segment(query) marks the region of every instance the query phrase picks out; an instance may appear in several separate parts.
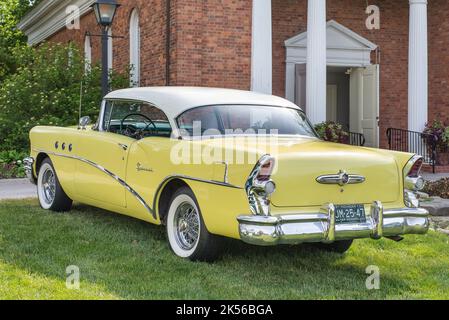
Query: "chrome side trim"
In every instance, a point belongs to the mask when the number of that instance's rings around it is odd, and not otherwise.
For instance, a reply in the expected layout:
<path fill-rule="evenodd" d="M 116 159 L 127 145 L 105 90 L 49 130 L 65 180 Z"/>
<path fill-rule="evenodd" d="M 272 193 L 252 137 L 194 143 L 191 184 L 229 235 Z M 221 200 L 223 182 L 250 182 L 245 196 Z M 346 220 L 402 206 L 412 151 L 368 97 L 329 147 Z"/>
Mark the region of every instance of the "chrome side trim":
<path fill-rule="evenodd" d="M 229 166 L 228 162 L 224 161 L 218 161 L 220 162 L 216 162 L 216 164 L 221 164 L 225 166 L 225 168 L 223 180 L 224 183 L 228 183 L 229 181 L 228 176 Z"/>
<path fill-rule="evenodd" d="M 77 160 L 83 162 L 92 166 L 106 174 L 115 180 L 120 184 L 140 202 L 148 212 L 152 215 L 154 219 L 156 219 L 156 215 L 154 211 L 137 192 L 122 179 L 118 176 L 112 172 L 100 165 L 87 159 L 81 157 L 52 152 L 48 152 L 43 150 L 33 150 L 39 153 L 39 152 L 43 152 L 50 155 L 66 158 Z"/>
<path fill-rule="evenodd" d="M 359 184 L 365 182 L 366 178 L 364 176 L 358 175 L 353 174 L 353 175 L 348 174 L 344 171 L 340 171 L 338 174 L 334 174 L 324 175 L 317 177 L 316 181 L 319 183 L 324 184 L 337 184 L 341 186 L 343 186 L 347 184 Z"/>
<path fill-rule="evenodd" d="M 43 150 L 34 149 L 32 150 L 38 153 L 42 152 L 50 155 L 72 159 L 84 162 L 96 168 L 104 173 L 108 175 L 119 183 L 139 201 L 147 210 L 152 215 L 154 219 L 158 219 L 155 207 L 156 209 L 156 201 L 163 186 L 169 181 L 173 179 L 178 178 L 184 180 L 188 180 L 210 184 L 231 188 L 238 189 L 244 189 L 238 186 L 223 182 L 216 181 L 197 178 L 185 175 L 171 175 L 166 177 L 159 185 L 156 191 L 153 202 L 153 208 L 151 208 L 139 194 L 130 186 L 122 179 L 107 169 L 87 159 L 82 158 L 77 156 L 62 154 L 60 153 L 50 152 Z"/>
<path fill-rule="evenodd" d="M 160 193 L 164 186 L 170 181 L 174 179 L 188 180 L 198 182 L 216 185 L 229 188 L 238 189 L 243 189 L 243 187 L 241 187 L 231 184 L 223 182 L 198 178 L 193 177 L 185 175 L 172 175 L 165 177 L 156 190 L 155 195 L 153 201 L 153 208 L 157 208 L 156 202 L 159 198 Z"/>

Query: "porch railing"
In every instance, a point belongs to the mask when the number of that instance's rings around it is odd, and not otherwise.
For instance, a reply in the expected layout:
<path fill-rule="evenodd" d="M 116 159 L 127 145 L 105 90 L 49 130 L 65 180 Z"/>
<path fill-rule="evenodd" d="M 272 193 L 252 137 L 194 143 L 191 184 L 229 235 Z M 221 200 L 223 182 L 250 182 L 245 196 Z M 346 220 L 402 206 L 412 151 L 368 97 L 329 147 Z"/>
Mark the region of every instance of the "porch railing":
<path fill-rule="evenodd" d="M 414 153 L 421 155 L 424 159 L 424 163 L 428 164 L 432 166 L 433 173 L 435 173 L 435 168 L 437 156 L 437 138 L 435 135 L 401 129 L 393 128 L 387 129 L 387 133 L 389 148 L 391 150 Z"/>
<path fill-rule="evenodd" d="M 364 135 L 360 133 L 349 132 L 349 143 L 350 145 L 359 146 L 364 146 L 366 141 Z"/>

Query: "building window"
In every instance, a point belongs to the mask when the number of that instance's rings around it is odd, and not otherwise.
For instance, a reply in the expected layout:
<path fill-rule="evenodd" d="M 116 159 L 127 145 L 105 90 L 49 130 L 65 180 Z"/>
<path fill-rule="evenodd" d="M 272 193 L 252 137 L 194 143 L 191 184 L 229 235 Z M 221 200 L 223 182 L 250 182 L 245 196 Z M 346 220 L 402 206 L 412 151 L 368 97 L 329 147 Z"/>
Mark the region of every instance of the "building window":
<path fill-rule="evenodd" d="M 113 39 L 112 30 L 113 29 L 109 28 L 108 33 L 109 38 L 108 45 L 108 69 L 111 70 L 113 69 Z"/>
<path fill-rule="evenodd" d="M 68 57 L 68 67 L 72 67 L 73 63 L 74 55 L 73 49 L 73 45 L 71 41 L 69 41 L 68 44 L 68 53 L 67 51 Z"/>
<path fill-rule="evenodd" d="M 140 80 L 140 35 L 139 16 L 138 9 L 134 9 L 131 15 L 130 22 L 130 65 L 132 69 L 131 82 L 131 86 L 139 86 Z"/>
<path fill-rule="evenodd" d="M 92 58 L 91 37 L 88 35 L 85 36 L 84 49 L 84 55 L 85 67 L 85 71 L 87 72 L 91 70 Z"/>

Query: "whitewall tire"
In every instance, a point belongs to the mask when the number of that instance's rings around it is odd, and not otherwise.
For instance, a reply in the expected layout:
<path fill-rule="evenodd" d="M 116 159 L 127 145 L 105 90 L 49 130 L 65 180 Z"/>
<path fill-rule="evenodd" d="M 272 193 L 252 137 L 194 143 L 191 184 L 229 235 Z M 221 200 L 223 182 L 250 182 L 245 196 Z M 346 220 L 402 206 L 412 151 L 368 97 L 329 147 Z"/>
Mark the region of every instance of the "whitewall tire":
<path fill-rule="evenodd" d="M 72 201 L 65 193 L 60 184 L 55 170 L 50 159 L 46 157 L 43 161 L 38 170 L 37 189 L 38 196 L 39 202 L 42 208 L 46 210 L 59 211 L 66 211 L 70 210 L 72 205 Z"/>
<path fill-rule="evenodd" d="M 221 239 L 209 233 L 202 218 L 200 209 L 193 193 L 188 187 L 182 187 L 172 196 L 166 220 L 166 228 L 168 241 L 172 251 L 179 257 L 195 261 L 211 261 L 215 260 L 219 252 Z"/>

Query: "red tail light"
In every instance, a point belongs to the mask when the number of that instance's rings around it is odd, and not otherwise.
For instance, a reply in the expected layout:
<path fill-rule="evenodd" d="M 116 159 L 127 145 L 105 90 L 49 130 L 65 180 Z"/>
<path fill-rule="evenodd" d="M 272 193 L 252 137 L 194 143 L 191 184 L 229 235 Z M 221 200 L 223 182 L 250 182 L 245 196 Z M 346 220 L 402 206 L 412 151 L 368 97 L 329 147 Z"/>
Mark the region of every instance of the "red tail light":
<path fill-rule="evenodd" d="M 421 170 L 423 163 L 423 159 L 421 158 L 414 163 L 409 172 L 407 175 L 407 177 L 415 178 L 419 177 L 419 174 Z"/>
<path fill-rule="evenodd" d="M 270 177 L 273 171 L 274 167 L 274 159 L 272 158 L 267 158 L 267 160 L 266 162 L 261 164 L 261 167 L 256 179 L 259 181 L 266 181 L 270 180 Z"/>

